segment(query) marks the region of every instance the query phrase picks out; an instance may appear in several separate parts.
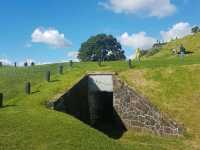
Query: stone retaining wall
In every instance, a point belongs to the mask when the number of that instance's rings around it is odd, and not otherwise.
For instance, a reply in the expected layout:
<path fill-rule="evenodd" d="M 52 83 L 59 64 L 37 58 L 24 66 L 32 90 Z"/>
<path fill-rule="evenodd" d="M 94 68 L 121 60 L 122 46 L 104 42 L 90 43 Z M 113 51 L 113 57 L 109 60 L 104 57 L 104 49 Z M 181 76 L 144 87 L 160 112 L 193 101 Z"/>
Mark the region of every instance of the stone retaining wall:
<path fill-rule="evenodd" d="M 113 104 L 116 111 L 120 117 L 124 124 L 127 129 L 133 128 L 142 129 L 140 130 L 146 129 L 160 135 L 164 135 L 177 136 L 182 135 L 183 129 L 182 127 L 178 125 L 172 120 L 168 118 L 157 110 L 146 98 L 140 95 L 126 84 L 120 80 L 120 79 L 115 76 L 113 78 L 114 85 L 113 94 Z"/>
<path fill-rule="evenodd" d="M 88 75 L 86 76 L 66 93 L 62 95 L 59 99 L 55 101 L 53 105 L 55 110 L 65 112 L 73 116 L 90 125 L 93 125 L 92 121 L 97 112 L 97 108 L 100 108 L 99 100 L 94 95 L 96 90 L 101 92 L 107 89 L 109 92 L 113 92 L 113 116 L 118 116 L 114 119 L 120 123 L 123 128 L 130 129 L 148 130 L 159 135 L 175 136 L 179 136 L 183 134 L 183 127 L 179 125 L 174 121 L 168 118 L 155 107 L 151 104 L 149 100 L 131 88 L 124 82 L 119 79 L 117 75 L 109 74 L 113 77 L 109 80 L 113 80 L 112 82 L 113 86 L 111 85 L 111 81 L 105 80 L 104 77 L 95 76 L 94 80 L 90 80 Z M 101 80 L 99 79 L 104 78 Z"/>

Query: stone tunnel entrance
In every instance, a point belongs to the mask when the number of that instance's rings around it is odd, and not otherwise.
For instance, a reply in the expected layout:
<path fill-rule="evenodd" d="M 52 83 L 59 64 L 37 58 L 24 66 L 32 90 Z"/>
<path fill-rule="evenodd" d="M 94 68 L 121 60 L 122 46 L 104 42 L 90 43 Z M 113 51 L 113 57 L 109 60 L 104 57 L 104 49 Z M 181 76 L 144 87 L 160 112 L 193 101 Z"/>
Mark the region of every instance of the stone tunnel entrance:
<path fill-rule="evenodd" d="M 86 76 L 77 84 L 65 94 L 57 101 L 54 104 L 54 109 L 56 110 L 65 112 L 77 118 L 87 124 L 109 136 L 109 137 L 117 139 L 121 137 L 122 135 L 126 130 L 126 129 L 122 122 L 120 118 L 117 114 L 113 106 L 113 74 L 106 73 L 102 74 L 94 73 L 96 74 L 89 74 Z"/>
<path fill-rule="evenodd" d="M 98 125 L 99 122 L 111 122 L 109 121 L 113 120 L 113 92 L 96 92 L 95 95 L 96 95 L 96 99 L 97 107 L 94 111 L 96 113 L 97 117 L 95 121 Z"/>
<path fill-rule="evenodd" d="M 91 117 L 93 118 L 91 118 L 93 126 L 94 125 L 99 124 L 101 122 L 111 122 L 109 121 L 113 120 L 113 93 L 111 92 L 97 92 L 93 93 L 93 98 L 91 103 L 94 103 L 93 109 L 92 107 L 91 110 L 93 115 Z"/>
<path fill-rule="evenodd" d="M 109 73 L 95 73 L 87 75 L 82 79 L 66 93 L 64 94 L 52 104 L 55 110 L 64 112 L 73 116 L 96 129 L 102 132 L 112 138 L 116 139 L 120 138 L 127 129 L 134 128 L 141 130 L 147 130 L 156 134 L 160 135 L 175 136 L 180 136 L 183 132 L 183 128 L 174 121 L 163 114 L 157 108 L 151 104 L 149 100 L 131 88 L 124 82 L 119 79 L 115 74 Z"/>

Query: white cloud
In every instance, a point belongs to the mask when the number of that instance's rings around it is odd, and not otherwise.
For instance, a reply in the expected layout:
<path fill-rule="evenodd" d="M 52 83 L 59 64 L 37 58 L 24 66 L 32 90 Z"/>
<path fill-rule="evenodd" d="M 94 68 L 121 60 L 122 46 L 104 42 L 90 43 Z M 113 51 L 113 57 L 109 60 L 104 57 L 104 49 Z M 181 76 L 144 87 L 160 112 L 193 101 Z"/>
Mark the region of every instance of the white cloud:
<path fill-rule="evenodd" d="M 79 62 L 78 57 L 78 51 L 71 51 L 67 53 L 68 60 L 72 60 L 76 62 Z"/>
<path fill-rule="evenodd" d="M 135 59 L 136 57 L 136 53 L 133 54 L 129 56 L 128 55 L 128 59 Z"/>
<path fill-rule="evenodd" d="M 67 57 L 72 58 L 77 58 L 78 54 L 78 52 L 76 51 L 71 51 L 67 53 Z"/>
<path fill-rule="evenodd" d="M 54 64 L 56 62 L 37 62 L 36 65 L 43 65 Z"/>
<path fill-rule="evenodd" d="M 74 62 L 80 62 L 80 60 L 76 58 L 72 59 L 69 59 L 60 61 L 63 63 L 70 62 L 72 60 Z"/>
<path fill-rule="evenodd" d="M 49 28 L 50 29 L 40 28 L 36 28 L 32 34 L 32 42 L 35 43 L 41 43 L 46 44 L 53 47 L 58 48 L 64 48 L 69 47 L 71 46 L 71 42 L 69 40 L 65 39 L 65 37 L 63 33 L 59 33 L 59 31 L 55 29 L 51 29 Z"/>
<path fill-rule="evenodd" d="M 26 62 L 29 64 L 27 65 L 31 65 L 32 61 L 34 64 L 36 61 L 30 58 L 26 59 Z"/>
<path fill-rule="evenodd" d="M 0 58 L 0 62 L 4 65 L 12 65 L 12 63 L 9 59 L 5 58 Z"/>
<path fill-rule="evenodd" d="M 134 34 L 130 35 L 126 32 L 124 33 L 118 38 L 120 42 L 123 46 L 129 47 L 134 49 L 138 48 L 145 49 L 151 48 L 156 41 L 157 40 L 152 37 L 148 36 L 147 36 L 145 32 L 141 32 Z"/>
<path fill-rule="evenodd" d="M 172 40 L 170 39 L 175 39 L 176 37 L 179 38 L 183 38 L 183 37 L 188 35 L 192 33 L 191 32 L 192 27 L 189 23 L 185 22 L 181 22 L 176 24 L 174 26 L 167 31 L 161 31 L 160 33 L 163 39 L 163 40 L 168 41 Z"/>
<path fill-rule="evenodd" d="M 148 16 L 163 17 L 168 16 L 172 14 L 176 11 L 176 6 L 170 2 L 172 1 L 170 0 L 105 0 L 105 2 L 99 2 L 99 4 L 106 8 L 111 10 L 115 12 L 116 13 L 136 14 L 147 14 Z"/>

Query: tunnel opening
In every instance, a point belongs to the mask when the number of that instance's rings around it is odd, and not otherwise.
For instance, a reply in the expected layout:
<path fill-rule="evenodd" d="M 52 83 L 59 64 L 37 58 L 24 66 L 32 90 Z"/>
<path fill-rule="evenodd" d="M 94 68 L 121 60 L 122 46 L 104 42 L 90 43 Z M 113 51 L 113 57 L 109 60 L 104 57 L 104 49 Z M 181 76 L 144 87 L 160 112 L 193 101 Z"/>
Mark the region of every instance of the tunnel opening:
<path fill-rule="evenodd" d="M 95 115 L 94 121 L 92 125 L 94 128 L 104 133 L 110 137 L 116 139 L 120 138 L 122 135 L 126 130 L 126 129 L 120 118 L 115 110 L 113 106 L 113 92 L 109 92 L 103 91 L 101 92 L 97 92 L 95 93 L 96 97 L 95 102 L 96 100 L 96 106 L 93 110 L 93 114 L 95 114 L 94 117 Z"/>
<path fill-rule="evenodd" d="M 97 92 L 95 93 L 96 97 L 96 100 L 97 106 L 95 110 L 94 110 L 96 114 L 97 117 L 95 121 L 95 124 L 98 124 L 102 122 L 108 123 L 106 122 L 111 122 L 112 119 L 113 121 L 113 92 Z"/>
<path fill-rule="evenodd" d="M 162 113 L 152 104 L 151 104 L 149 100 L 133 89 L 129 87 L 126 83 L 122 81 L 115 75 L 111 74 L 99 73 L 89 74 L 83 78 L 69 90 L 59 98 L 54 101 L 52 107 L 56 110 L 64 112 L 73 116 L 94 128 L 102 132 L 110 137 L 115 139 L 119 139 L 127 129 L 135 129 L 138 131 L 149 131 L 158 135 L 177 136 L 182 135 L 184 128 L 173 120 Z"/>
<path fill-rule="evenodd" d="M 125 126 L 113 106 L 113 75 L 111 74 L 90 74 L 86 76 L 81 80 L 66 93 L 57 100 L 54 104 L 54 109 L 60 111 L 64 112 L 73 116 L 80 120 L 110 137 L 115 139 L 119 139 L 123 134 L 126 130 Z"/>

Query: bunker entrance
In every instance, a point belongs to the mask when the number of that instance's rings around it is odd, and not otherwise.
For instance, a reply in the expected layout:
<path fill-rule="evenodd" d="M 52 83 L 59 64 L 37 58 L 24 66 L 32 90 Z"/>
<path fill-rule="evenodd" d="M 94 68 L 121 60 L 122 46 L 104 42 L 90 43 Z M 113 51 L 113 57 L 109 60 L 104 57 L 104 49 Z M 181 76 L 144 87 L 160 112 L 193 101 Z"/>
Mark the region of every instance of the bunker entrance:
<path fill-rule="evenodd" d="M 157 134 L 162 135 L 168 135 L 177 136 L 182 135 L 183 128 L 174 121 L 159 112 L 157 108 L 152 105 L 146 98 L 140 95 L 135 91 L 125 84 L 112 74 L 88 74 L 67 92 L 63 95 L 55 102 L 53 104 L 55 110 L 61 111 L 71 115 L 77 118 L 85 123 L 102 132 L 112 138 L 116 139 L 120 138 L 127 128 L 135 128 L 141 130 L 146 129 Z M 49 103 L 50 107 L 52 106 L 52 103 Z"/>
<path fill-rule="evenodd" d="M 92 74 L 85 77 L 77 84 L 65 94 L 57 101 L 54 104 L 54 109 L 67 113 L 77 118 L 85 123 L 102 132 L 112 138 L 116 139 L 120 138 L 125 131 L 126 131 L 125 127 L 120 118 L 116 112 L 113 106 L 113 76 L 109 74 L 110 75 L 102 74 Z"/>
<path fill-rule="evenodd" d="M 97 123 L 100 122 L 111 122 L 109 121 L 113 120 L 113 94 L 112 92 L 97 92 L 98 100 L 97 98 L 98 102 L 99 110 L 97 110 L 98 112 L 99 117 Z"/>
<path fill-rule="evenodd" d="M 102 91 L 104 92 L 98 92 L 94 93 L 95 100 L 94 98 L 93 101 L 96 104 L 94 108 L 92 108 L 92 115 L 90 116 L 94 118 L 91 118 L 92 122 L 92 126 L 102 132 L 113 138 L 120 138 L 123 133 L 125 130 L 125 128 L 119 117 L 115 111 L 113 105 L 113 92 L 108 92 Z"/>
<path fill-rule="evenodd" d="M 105 125 L 106 126 L 110 126 L 114 120 L 113 109 L 113 93 L 111 92 L 97 92 L 93 94 L 95 95 L 93 101 L 95 104 L 93 108 L 91 108 L 91 109 L 93 115 L 91 117 L 93 127 L 94 125 L 97 128 Z"/>

